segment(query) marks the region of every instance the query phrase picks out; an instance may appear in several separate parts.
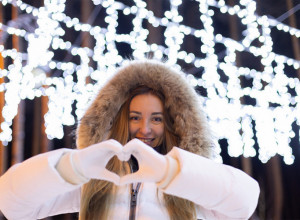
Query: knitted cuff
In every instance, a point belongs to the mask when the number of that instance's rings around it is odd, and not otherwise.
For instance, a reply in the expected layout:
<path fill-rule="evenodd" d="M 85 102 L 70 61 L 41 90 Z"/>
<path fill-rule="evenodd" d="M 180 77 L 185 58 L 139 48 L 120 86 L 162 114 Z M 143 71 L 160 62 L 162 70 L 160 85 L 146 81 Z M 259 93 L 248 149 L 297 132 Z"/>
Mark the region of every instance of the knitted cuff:
<path fill-rule="evenodd" d="M 175 177 L 178 174 L 179 170 L 179 165 L 176 159 L 175 159 L 170 156 L 167 155 L 165 156 L 168 162 L 166 175 L 165 176 L 161 181 L 156 183 L 157 187 L 161 189 L 165 189 L 169 184 Z"/>
<path fill-rule="evenodd" d="M 56 168 L 59 173 L 64 180 L 74 185 L 78 185 L 83 184 L 89 181 L 89 179 L 82 175 L 76 168 L 73 161 L 73 152 L 69 152 L 65 154 L 64 154 L 59 161 L 56 166 Z"/>

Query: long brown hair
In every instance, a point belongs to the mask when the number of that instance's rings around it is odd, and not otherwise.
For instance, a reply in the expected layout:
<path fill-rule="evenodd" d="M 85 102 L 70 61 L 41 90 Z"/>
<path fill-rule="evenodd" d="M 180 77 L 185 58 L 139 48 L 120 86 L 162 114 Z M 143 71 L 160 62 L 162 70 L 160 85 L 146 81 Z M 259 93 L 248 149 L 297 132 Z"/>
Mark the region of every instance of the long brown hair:
<path fill-rule="evenodd" d="M 117 186 L 110 182 L 101 180 L 91 180 L 86 184 L 84 186 L 82 192 L 80 213 L 79 218 L 82 220 L 86 220 L 107 219 L 108 211 L 115 198 L 113 192 L 117 190 Z M 130 91 L 130 95 L 126 102 L 121 107 L 117 115 L 114 120 L 109 134 L 108 139 L 114 139 L 125 145 L 129 139 L 129 130 L 128 126 L 129 116 L 129 106 L 131 101 L 135 96 L 149 93 L 156 96 L 164 103 L 165 98 L 162 92 L 153 89 L 143 85 L 141 85 Z M 196 219 L 195 206 L 191 201 L 187 200 L 167 194 L 163 194 L 164 201 L 171 220 L 184 219 L 188 220 L 192 219 Z M 162 146 L 160 153 L 165 154 L 169 152 L 174 146 L 178 146 L 180 142 L 180 138 L 175 134 L 173 126 L 173 120 L 168 113 L 166 108 L 164 106 L 164 134 Z M 116 173 L 121 176 L 130 172 L 129 164 L 126 162 L 120 162 L 115 155 L 108 163 L 106 168 L 111 171 Z"/>

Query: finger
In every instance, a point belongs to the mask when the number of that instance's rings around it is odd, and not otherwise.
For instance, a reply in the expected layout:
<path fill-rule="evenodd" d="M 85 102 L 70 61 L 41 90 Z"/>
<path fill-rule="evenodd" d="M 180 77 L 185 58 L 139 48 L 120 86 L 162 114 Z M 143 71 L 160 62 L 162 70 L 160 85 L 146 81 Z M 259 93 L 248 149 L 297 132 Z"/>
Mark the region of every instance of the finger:
<path fill-rule="evenodd" d="M 123 146 L 118 142 L 114 140 L 110 140 L 108 141 L 106 142 L 108 143 L 103 143 L 105 148 L 108 150 L 109 150 L 115 153 L 121 152 L 123 150 Z"/>
<path fill-rule="evenodd" d="M 131 154 L 136 157 L 141 157 L 145 154 L 142 152 L 148 151 L 146 150 L 151 150 L 151 147 L 147 145 L 141 141 L 137 139 L 134 139 L 130 141 L 123 147 L 123 152 L 129 154 Z"/>
<path fill-rule="evenodd" d="M 120 178 L 120 185 L 124 185 L 133 183 L 142 182 L 142 179 L 138 172 L 132 174 L 128 174 Z"/>
<path fill-rule="evenodd" d="M 116 174 L 112 172 L 107 170 L 108 169 L 105 169 L 102 174 L 103 175 L 102 179 L 105 180 L 112 182 L 116 185 L 120 185 L 120 177 Z"/>
<path fill-rule="evenodd" d="M 104 152 L 108 153 L 109 152 L 115 152 L 113 153 L 121 152 L 123 147 L 122 146 L 119 142 L 112 140 L 107 141 L 101 142 L 90 146 L 85 150 L 89 153 L 96 154 L 96 156 L 99 152 L 99 154 L 103 154 Z"/>
<path fill-rule="evenodd" d="M 116 154 L 119 160 L 122 161 L 128 161 L 130 158 L 131 156 L 132 155 L 124 152 L 119 152 Z"/>
<path fill-rule="evenodd" d="M 142 141 L 136 138 L 135 138 L 131 140 L 125 145 L 132 145 L 142 147 L 142 148 L 149 147 L 149 146 Z"/>
<path fill-rule="evenodd" d="M 137 139 L 133 139 L 125 145 L 123 151 L 130 153 L 139 161 L 142 161 L 146 159 L 149 160 L 154 159 L 158 156 L 160 155 L 160 154 L 156 152 L 153 148 L 147 145 L 141 141 Z"/>
<path fill-rule="evenodd" d="M 118 145 L 122 147 L 122 144 L 116 140 L 114 139 L 110 139 L 105 142 L 107 142 L 111 144 Z"/>
<path fill-rule="evenodd" d="M 135 139 L 134 139 L 130 141 L 126 144 L 125 144 L 123 148 L 123 152 L 128 154 L 132 154 L 132 152 L 136 150 L 138 143 L 133 140 L 137 140 Z"/>

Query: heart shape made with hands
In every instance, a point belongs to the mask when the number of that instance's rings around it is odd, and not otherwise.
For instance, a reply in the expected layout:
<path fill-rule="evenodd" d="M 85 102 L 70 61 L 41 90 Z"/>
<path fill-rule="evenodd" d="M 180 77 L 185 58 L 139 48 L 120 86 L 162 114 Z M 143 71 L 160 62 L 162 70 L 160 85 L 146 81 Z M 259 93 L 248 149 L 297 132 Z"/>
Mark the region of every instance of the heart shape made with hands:
<path fill-rule="evenodd" d="M 113 156 L 117 156 L 120 161 L 127 161 L 130 159 L 131 155 L 135 157 L 138 163 L 139 168 L 136 172 L 125 175 L 121 177 L 114 173 L 110 171 L 106 170 L 106 174 L 111 173 L 107 176 L 111 176 L 111 174 L 115 174 L 112 180 L 106 179 L 113 182 L 118 185 L 124 185 L 125 184 L 137 182 L 157 182 L 161 181 L 164 177 L 167 171 L 167 166 L 168 162 L 165 156 L 162 155 L 157 152 L 151 147 L 147 145 L 143 142 L 137 139 L 133 139 L 123 146 L 118 142 L 114 140 L 110 140 L 114 146 L 119 145 L 118 147 L 108 148 L 106 149 L 110 150 L 110 160 Z M 119 184 L 118 183 L 118 178 L 119 180 Z"/>

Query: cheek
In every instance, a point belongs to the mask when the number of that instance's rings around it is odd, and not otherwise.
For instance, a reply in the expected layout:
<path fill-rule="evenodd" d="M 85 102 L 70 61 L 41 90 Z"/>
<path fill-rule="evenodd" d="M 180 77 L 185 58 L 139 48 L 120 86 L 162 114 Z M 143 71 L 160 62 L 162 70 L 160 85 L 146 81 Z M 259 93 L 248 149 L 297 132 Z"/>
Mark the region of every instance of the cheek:
<path fill-rule="evenodd" d="M 162 125 L 160 126 L 158 126 L 155 130 L 156 135 L 159 137 L 163 136 L 164 132 L 164 126 Z"/>
<path fill-rule="evenodd" d="M 136 128 L 136 126 L 132 125 L 134 124 L 129 123 L 129 133 L 132 138 L 133 135 L 134 137 L 137 129 Z"/>

